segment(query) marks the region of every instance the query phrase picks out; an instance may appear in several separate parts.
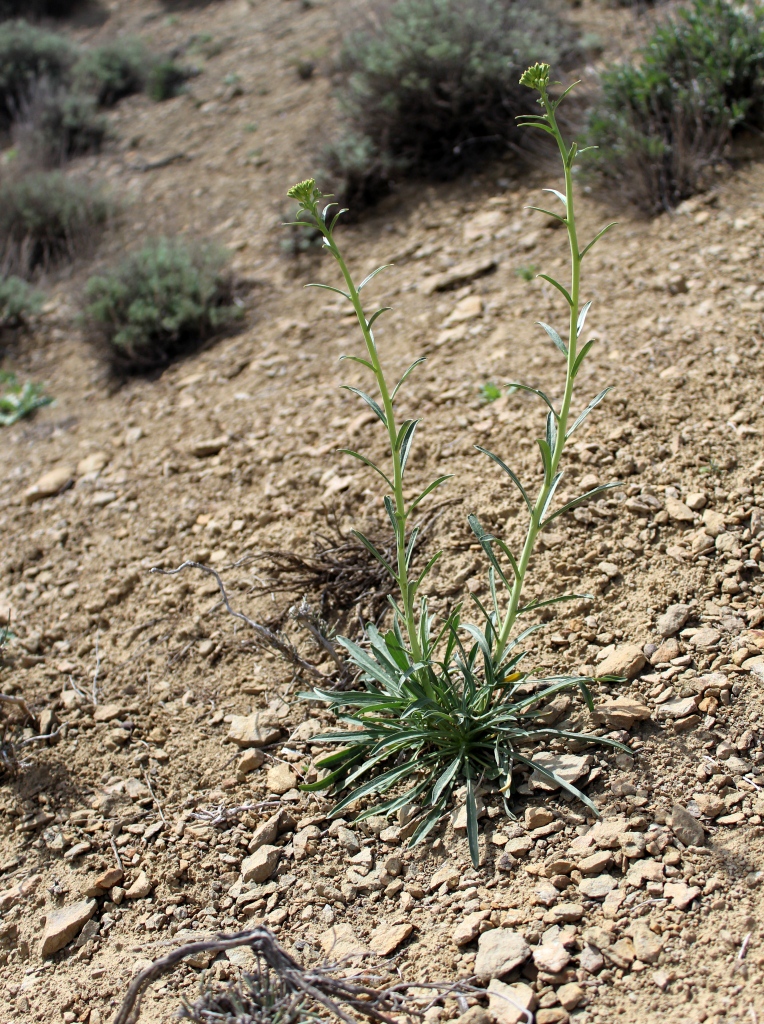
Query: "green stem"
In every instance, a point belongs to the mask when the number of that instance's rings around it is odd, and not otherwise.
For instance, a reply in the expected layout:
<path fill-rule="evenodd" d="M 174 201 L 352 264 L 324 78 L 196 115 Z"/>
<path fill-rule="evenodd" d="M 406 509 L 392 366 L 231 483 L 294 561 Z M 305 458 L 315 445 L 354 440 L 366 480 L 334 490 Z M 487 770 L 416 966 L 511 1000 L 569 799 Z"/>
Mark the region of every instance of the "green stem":
<path fill-rule="evenodd" d="M 355 286 L 351 275 L 329 229 L 318 220 L 346 283 L 349 295 L 362 331 L 379 390 L 387 425 L 393 468 L 393 495 L 397 525 L 396 534 L 397 572 L 396 580 L 401 592 L 401 598 L 412 657 L 415 662 L 421 661 L 422 655 L 415 619 L 413 589 L 408 577 L 408 568 L 406 560 L 406 526 L 407 514 L 403 491 L 403 476 L 400 451 L 397 442 L 398 430 L 392 400 L 381 365 L 372 332 L 368 325 L 358 291 Z"/>
<path fill-rule="evenodd" d="M 529 526 L 511 591 L 510 602 L 499 633 L 494 663 L 499 664 L 511 635 L 520 607 L 520 600 L 527 570 L 541 526 L 541 515 L 546 502 L 565 447 L 567 426 L 574 385 L 573 369 L 577 352 L 577 328 L 580 293 L 580 272 L 581 260 L 578 244 L 575 217 L 571 167 L 574 150 L 568 150 L 563 139 L 555 118 L 555 109 L 545 90 L 541 89 L 541 97 L 551 129 L 563 159 L 565 177 L 566 217 L 565 222 L 568 233 L 571 257 L 570 315 L 566 381 L 563 399 L 557 422 L 557 437 L 551 461 L 551 470 L 542 487 L 532 510 Z"/>

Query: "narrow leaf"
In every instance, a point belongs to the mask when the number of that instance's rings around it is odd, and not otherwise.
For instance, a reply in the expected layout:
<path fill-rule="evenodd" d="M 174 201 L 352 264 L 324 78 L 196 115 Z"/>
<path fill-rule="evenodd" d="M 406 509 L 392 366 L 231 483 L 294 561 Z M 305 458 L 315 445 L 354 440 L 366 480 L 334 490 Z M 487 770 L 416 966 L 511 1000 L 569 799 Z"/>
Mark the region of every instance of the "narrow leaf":
<path fill-rule="evenodd" d="M 563 472 L 558 472 L 552 481 L 549 491 L 539 514 L 539 521 L 542 522 L 551 503 L 559 483 L 563 476 Z"/>
<path fill-rule="evenodd" d="M 391 398 L 394 399 L 402 385 L 417 366 L 426 361 L 426 357 L 418 357 L 408 368 L 404 373 L 396 385 L 392 393 Z"/>
<path fill-rule="evenodd" d="M 350 295 L 344 291 L 335 287 L 320 283 L 309 283 L 304 286 L 308 288 L 317 288 L 331 291 L 341 295 L 348 300 L 352 302 Z"/>
<path fill-rule="evenodd" d="M 386 311 L 392 310 L 392 307 L 383 307 L 375 311 L 375 312 L 367 322 L 367 327 L 370 329 L 378 317 L 382 315 Z"/>
<path fill-rule="evenodd" d="M 566 345 L 554 328 L 543 322 L 537 322 L 537 324 L 543 328 L 553 342 L 563 355 L 567 358 L 568 350 Z"/>
<path fill-rule="evenodd" d="M 556 419 L 553 412 L 551 412 L 547 415 L 546 424 L 546 441 L 551 453 L 555 451 L 557 440 L 557 430 Z"/>
<path fill-rule="evenodd" d="M 393 484 L 382 470 L 378 467 L 368 458 L 364 455 L 353 450 L 341 448 L 337 450 L 338 453 L 347 454 L 355 458 L 374 470 L 378 473 L 391 489 L 393 489 Z"/>
<path fill-rule="evenodd" d="M 544 469 L 545 483 L 549 484 L 551 482 L 552 474 L 552 452 L 546 440 L 544 439 L 536 439 L 541 453 Z"/>
<path fill-rule="evenodd" d="M 542 529 L 559 516 L 574 509 L 584 502 L 590 500 L 598 495 L 614 488 L 622 486 L 621 482 L 615 482 L 601 485 L 572 500 L 558 510 L 553 513 L 544 521 L 540 524 Z"/>
<path fill-rule="evenodd" d="M 567 197 L 554 188 L 546 188 L 541 191 L 545 191 L 554 195 L 561 201 L 563 205 L 567 208 Z"/>
<path fill-rule="evenodd" d="M 585 344 L 576 357 L 572 370 L 572 377 L 575 378 L 586 356 L 594 343 L 594 339 L 592 339 L 585 343 Z"/>
<path fill-rule="evenodd" d="M 566 433 L 566 440 L 571 436 L 578 427 L 582 424 L 589 414 L 606 396 L 614 387 L 609 386 L 592 399 L 584 411 L 578 417 Z"/>
<path fill-rule="evenodd" d="M 383 502 L 389 518 L 391 522 L 396 540 L 397 541 L 400 529 L 400 525 L 392 499 L 389 495 L 384 497 Z"/>
<path fill-rule="evenodd" d="M 422 500 L 454 475 L 452 473 L 447 475 L 442 475 L 432 482 L 414 499 L 409 508 L 409 512 L 413 510 Z"/>
<path fill-rule="evenodd" d="M 591 800 L 584 794 L 575 787 L 568 783 L 554 772 L 547 769 L 528 758 L 524 757 L 515 750 L 513 752 L 513 758 L 538 772 L 550 780 L 556 783 L 567 792 L 577 798 L 591 810 L 597 818 L 601 817 L 599 812 Z"/>
<path fill-rule="evenodd" d="M 522 496 L 525 501 L 529 511 L 533 512 L 533 507 L 529 498 L 522 484 L 516 475 L 498 456 L 479 445 L 475 445 L 477 450 L 485 454 L 500 466 L 508 475 L 519 489 Z"/>
<path fill-rule="evenodd" d="M 369 369 L 374 373 L 374 368 L 372 364 L 367 360 L 361 357 L 352 355 L 344 355 L 344 354 L 339 357 L 340 361 L 346 360 L 349 361 L 354 361 L 363 365 Z"/>
<path fill-rule="evenodd" d="M 413 437 L 420 420 L 415 420 L 410 422 L 409 426 L 401 442 L 400 449 L 401 475 L 405 470 L 406 464 L 411 448 Z"/>
<path fill-rule="evenodd" d="M 387 421 L 384 413 L 376 401 L 363 391 L 355 387 L 348 385 L 341 385 L 342 388 L 351 392 L 362 398 L 376 414 L 385 427 L 387 427 Z"/>
<path fill-rule="evenodd" d="M 351 531 L 380 563 L 385 568 L 389 571 L 393 579 L 397 579 L 396 574 L 389 562 L 378 550 L 371 541 L 358 531 Z"/>
<path fill-rule="evenodd" d="M 569 306 L 573 307 L 573 301 L 568 291 L 564 286 L 548 275 L 544 274 L 536 275 L 545 280 L 558 290 L 566 300 Z"/>
<path fill-rule="evenodd" d="M 468 843 L 473 866 L 477 870 L 479 867 L 478 824 L 477 813 L 477 807 L 474 786 L 474 780 L 468 776 L 466 785 L 467 787 L 466 802 Z"/>
<path fill-rule="evenodd" d="M 530 210 L 545 214 L 552 218 L 553 218 L 562 223 L 566 223 L 566 218 L 560 215 L 546 209 L 533 206 L 529 206 L 524 208 Z"/>
<path fill-rule="evenodd" d="M 459 770 L 461 763 L 461 757 L 457 757 L 440 776 L 433 787 L 432 792 L 432 802 L 436 803 L 449 785 L 455 778 Z"/>
<path fill-rule="evenodd" d="M 559 419 L 558 415 L 554 409 L 552 402 L 546 394 L 540 390 L 520 383 L 513 383 L 508 386 L 508 394 L 512 394 L 516 390 L 523 390 L 534 394 L 542 399 L 550 410 L 554 413 L 557 418 Z"/>
<path fill-rule="evenodd" d="M 582 260 L 589 251 L 604 234 L 612 228 L 617 225 L 618 222 L 611 222 L 602 229 L 585 247 L 580 253 L 579 258 Z M 587 149 L 596 148 L 598 147 L 587 147 Z M 580 150 L 581 153 L 587 150 Z"/>
<path fill-rule="evenodd" d="M 576 336 L 579 337 L 582 332 L 588 312 L 592 304 L 591 300 L 586 302 L 580 311 L 578 316 Z"/>
<path fill-rule="evenodd" d="M 589 594 L 582 594 L 573 593 L 562 595 L 554 598 L 542 600 L 533 601 L 519 609 L 518 614 L 524 613 L 550 605 L 566 601 L 575 600 L 594 600 L 593 596 Z"/>
<path fill-rule="evenodd" d="M 362 282 L 358 286 L 357 291 L 359 294 L 366 284 L 371 281 L 374 277 L 385 269 L 393 266 L 393 263 L 388 265 L 383 265 L 377 268 L 364 278 Z"/>

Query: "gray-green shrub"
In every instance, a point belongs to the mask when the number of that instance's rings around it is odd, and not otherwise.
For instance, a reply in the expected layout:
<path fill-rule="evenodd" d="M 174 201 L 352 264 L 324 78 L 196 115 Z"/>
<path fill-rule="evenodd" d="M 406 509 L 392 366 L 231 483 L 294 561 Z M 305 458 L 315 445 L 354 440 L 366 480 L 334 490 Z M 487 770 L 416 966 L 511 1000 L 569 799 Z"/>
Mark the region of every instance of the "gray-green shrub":
<path fill-rule="evenodd" d="M 41 80 L 45 80 L 51 89 L 67 84 L 77 53 L 76 48 L 65 36 L 38 28 L 21 19 L 0 24 L 0 129 L 7 129 L 29 97 L 30 93 Z"/>
<path fill-rule="evenodd" d="M 93 95 L 101 106 L 110 106 L 126 96 L 143 91 L 156 61 L 139 38 L 127 37 L 84 51 L 73 68 L 73 81 L 75 90 Z"/>
<path fill-rule="evenodd" d="M 10 276 L 6 278 L 0 278 L 0 327 L 15 327 L 22 323 L 31 315 L 40 310 L 44 297 L 42 293 L 35 289 L 22 279 L 15 276 Z"/>
<path fill-rule="evenodd" d="M 94 337 L 104 348 L 114 368 L 123 372 L 144 371 L 167 363 L 177 356 L 190 350 L 234 322 L 242 313 L 233 300 L 232 279 L 227 269 L 227 252 L 216 247 L 177 239 L 158 238 L 151 240 L 108 272 L 91 278 L 87 283 L 85 318 Z"/>
<path fill-rule="evenodd" d="M 656 29 L 635 60 L 612 67 L 603 75 L 601 99 L 590 116 L 588 137 L 597 148 L 590 158 L 597 171 L 649 211 L 670 207 L 708 185 L 710 168 L 720 160 L 734 135 L 744 128 L 764 129 L 764 14 L 759 7 L 750 8 L 720 0 L 695 0 L 688 9 L 680 9 Z"/>
<path fill-rule="evenodd" d="M 99 189 L 89 183 L 68 178 L 59 171 L 36 173 L 0 183 L 0 270 L 28 276 L 38 269 L 45 269 L 62 260 L 73 258 L 105 223 L 109 214 L 109 204 Z"/>
<path fill-rule="evenodd" d="M 62 165 L 68 158 L 99 150 L 108 133 L 108 122 L 98 111 L 96 99 L 90 95 L 70 92 L 62 87 L 52 89 L 44 79 L 32 88 L 29 99 L 24 102 L 12 130 L 14 140 L 26 162 L 38 167 L 52 167 Z"/>
<path fill-rule="evenodd" d="M 519 139 L 515 118 L 533 108 L 533 101 L 518 84 L 519 74 L 529 61 L 540 56 L 558 62 L 573 51 L 574 33 L 541 2 L 500 0 L 398 0 L 388 9 L 376 6 L 364 27 L 349 34 L 343 45 L 340 64 L 344 79 L 339 98 L 344 133 L 327 153 L 329 174 L 345 182 L 343 198 L 368 199 L 395 175 L 410 174 L 451 176 L 476 160 L 504 150 Z"/>

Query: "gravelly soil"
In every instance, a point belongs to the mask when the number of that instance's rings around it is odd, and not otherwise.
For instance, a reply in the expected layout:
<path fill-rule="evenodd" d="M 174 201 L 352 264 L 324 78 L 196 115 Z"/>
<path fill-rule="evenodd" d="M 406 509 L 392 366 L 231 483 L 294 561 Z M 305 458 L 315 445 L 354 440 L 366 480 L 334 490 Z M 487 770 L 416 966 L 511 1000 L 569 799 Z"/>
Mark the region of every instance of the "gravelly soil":
<path fill-rule="evenodd" d="M 375 968 L 431 980 L 482 975 L 490 932 L 530 947 L 504 981 L 532 997 L 538 1022 L 755 1021 L 764 1010 L 761 888 L 764 853 L 763 587 L 764 481 L 762 370 L 764 171 L 754 163 L 729 175 L 709 194 L 649 223 L 616 208 L 620 226 L 586 263 L 587 336 L 597 339 L 579 385 L 580 404 L 611 383 L 616 388 L 582 428 L 567 463 L 562 499 L 596 483 L 619 480 L 622 488 L 562 520 L 536 557 L 529 593 L 553 595 L 574 588 L 595 596 L 554 614 L 534 638 L 533 663 L 546 670 L 599 671 L 620 661 L 633 677 L 627 684 L 595 687 L 600 728 L 629 741 L 634 758 L 585 749 L 580 778 L 608 826 L 522 777 L 512 821 L 495 791 L 485 791 L 481 870 L 471 869 L 457 811 L 430 843 L 408 851 L 405 821 L 330 828 L 329 802 L 295 789 L 323 748 L 310 742 L 328 714 L 295 698 L 307 683 L 223 611 L 214 581 L 192 569 L 169 579 L 147 573 L 191 558 L 219 568 L 236 608 L 287 633 L 307 660 L 328 674 L 334 666 L 287 613 L 303 592 L 271 594 L 261 552 L 278 549 L 311 555 L 317 535 L 364 520 L 379 530 L 380 499 L 371 477 L 333 451 L 350 443 L 381 457 L 382 438 L 339 383 L 362 383 L 351 364 L 336 361 L 360 342 L 342 307 L 300 287 L 333 271 L 315 253 L 290 258 L 280 245 L 285 189 L 315 166 L 316 129 L 330 102 L 328 63 L 341 8 L 224 2 L 167 16 L 143 1 L 116 5 L 102 28 L 77 30 L 88 40 L 137 29 L 159 48 L 195 41 L 201 73 L 184 96 L 160 106 L 133 97 L 113 113 L 115 140 L 106 153 L 71 169 L 109 182 L 125 208 L 95 256 L 96 265 L 152 231 L 190 231 L 229 244 L 247 295 L 245 328 L 157 376 L 114 389 L 75 323 L 86 265 L 52 282 L 53 297 L 29 336 L 7 339 L 6 365 L 47 382 L 57 404 L 2 433 L 0 609 L 16 633 L 0 669 L 0 689 L 57 716 L 55 741 L 23 746 L 24 766 L 0 782 L 1 1020 L 109 1020 L 137 963 L 185 936 L 264 922 L 305 962 L 371 948 Z M 429 359 L 403 400 L 404 412 L 424 416 L 411 489 L 446 471 L 455 477 L 430 508 L 425 548 L 446 551 L 433 586 L 436 611 L 485 588 L 484 567 L 465 523 L 472 510 L 516 544 L 524 525 L 519 502 L 473 445 L 486 443 L 534 480 L 543 412 L 523 394 L 481 403 L 480 385 L 520 380 L 559 395 L 561 361 L 533 320 L 559 321 L 563 310 L 549 287 L 517 276 L 519 266 L 565 267 L 565 239 L 523 210 L 554 172 L 498 168 L 470 182 L 406 188 L 341 236 L 351 264 L 362 274 L 383 260 L 396 266 L 373 282 L 373 300 L 394 306 L 377 337 L 387 366 L 403 368 L 423 352 Z M 236 963 L 188 966 L 150 993 L 140 1019 L 163 1022 L 204 977 L 225 981 Z M 44 960 L 38 951 L 46 917 L 87 897 L 97 902 L 79 939 Z M 227 737 L 232 717 L 257 712 L 270 739 L 258 768 Z M 256 829 L 273 815 L 274 877 L 242 883 L 241 864 L 264 838 Z M 24 494 L 47 470 L 69 465 L 71 484 L 55 496 L 28 503 Z M 613 218 L 614 201 L 580 195 L 583 235 Z M 632 15 L 585 4 L 576 17 L 609 31 L 629 26 Z M 592 727 L 583 703 L 556 701 L 549 717 Z M 657 620 L 677 603 L 688 607 L 675 637 L 662 639 Z M 126 873 L 115 890 L 94 884 L 118 855 Z M 317 59 L 315 78 L 300 80 L 295 61 Z M 430 1018 L 459 1016 L 457 1001 L 447 1000 Z M 499 1024 L 510 1019 L 494 997 L 490 1011 Z"/>

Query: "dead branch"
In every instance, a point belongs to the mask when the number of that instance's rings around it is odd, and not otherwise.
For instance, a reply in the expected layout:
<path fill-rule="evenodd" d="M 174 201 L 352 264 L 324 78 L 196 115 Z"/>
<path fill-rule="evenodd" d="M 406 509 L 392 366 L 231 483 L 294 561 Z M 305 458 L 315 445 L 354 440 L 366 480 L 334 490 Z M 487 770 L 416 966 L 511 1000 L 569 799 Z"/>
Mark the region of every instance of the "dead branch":
<path fill-rule="evenodd" d="M 25 715 L 34 721 L 34 717 L 23 698 L 13 696 L 0 693 L 0 702 L 9 703 L 21 708 Z"/>
<path fill-rule="evenodd" d="M 154 574 L 175 575 L 187 568 L 196 568 L 214 577 L 219 588 L 224 606 L 230 615 L 241 620 L 251 628 L 263 642 L 276 650 L 295 668 L 306 672 L 316 678 L 326 682 L 327 678 L 321 671 L 300 657 L 293 645 L 288 641 L 271 630 L 250 618 L 243 613 L 233 609 L 229 601 L 222 579 L 217 571 L 200 563 L 192 561 L 187 561 L 171 571 L 154 567 L 149 571 Z"/>

